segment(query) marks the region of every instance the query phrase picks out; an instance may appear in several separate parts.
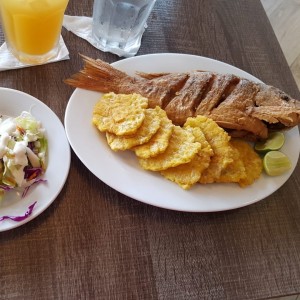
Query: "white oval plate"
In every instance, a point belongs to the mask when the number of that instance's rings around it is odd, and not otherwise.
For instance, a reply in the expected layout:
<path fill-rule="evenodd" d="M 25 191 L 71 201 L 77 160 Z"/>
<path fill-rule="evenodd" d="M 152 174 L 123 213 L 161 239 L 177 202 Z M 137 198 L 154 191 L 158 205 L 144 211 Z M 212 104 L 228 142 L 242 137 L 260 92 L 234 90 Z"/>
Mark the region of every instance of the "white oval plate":
<path fill-rule="evenodd" d="M 286 133 L 286 142 L 282 150 L 292 161 L 292 169 L 283 175 L 276 177 L 269 177 L 264 174 L 252 185 L 242 189 L 236 184 L 210 184 L 204 185 L 196 184 L 191 190 L 184 190 L 176 184 L 169 181 L 157 173 L 146 171 L 141 169 L 134 154 L 130 151 L 114 153 L 108 146 L 104 135 L 98 132 L 91 122 L 93 107 L 100 97 L 100 93 L 76 88 L 68 103 L 65 116 L 65 129 L 72 148 L 79 158 L 92 173 L 105 183 L 116 190 L 132 198 L 151 205 L 174 210 L 192 212 L 209 212 L 233 209 L 254 203 L 266 197 L 274 192 L 287 181 L 294 169 L 298 160 L 300 145 L 298 128 L 296 127 Z M 133 75 L 135 71 L 152 72 L 182 72 L 200 69 L 222 73 L 232 73 L 258 82 L 259 80 L 251 75 L 233 66 L 208 58 L 182 54 L 152 54 L 125 59 L 112 64 L 115 67 L 129 74 Z"/>
<path fill-rule="evenodd" d="M 20 226 L 26 223 L 41 214 L 55 199 L 63 187 L 68 175 L 70 166 L 70 147 L 65 132 L 64 128 L 61 122 L 54 112 L 45 104 L 32 96 L 20 91 L 6 88 L 0 88 L 0 114 L 16 117 L 23 111 L 29 111 L 35 118 L 41 122 L 46 131 L 48 142 L 48 165 L 45 173 L 43 177 L 46 181 L 32 186 L 24 198 L 21 198 L 20 192 L 12 191 L 7 192 L 0 204 L 0 217 L 8 215 L 11 216 L 23 216 L 28 209 L 28 207 L 36 201 L 37 202 L 30 216 L 21 222 L 12 221 L 7 219 L 0 222 L 0 232 Z"/>

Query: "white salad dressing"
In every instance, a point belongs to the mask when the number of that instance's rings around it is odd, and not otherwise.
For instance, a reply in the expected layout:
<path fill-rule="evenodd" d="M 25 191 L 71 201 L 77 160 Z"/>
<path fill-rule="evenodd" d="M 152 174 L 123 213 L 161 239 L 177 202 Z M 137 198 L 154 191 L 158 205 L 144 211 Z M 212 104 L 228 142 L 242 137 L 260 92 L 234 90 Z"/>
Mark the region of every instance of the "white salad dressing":
<path fill-rule="evenodd" d="M 7 150 L 6 150 L 8 142 L 10 138 L 8 133 L 4 132 L 0 137 L 0 159 L 2 159 L 5 154 Z"/>
<path fill-rule="evenodd" d="M 9 117 L 5 118 L 0 118 L 0 160 L 2 176 L 1 175 L 0 185 L 6 185 L 10 188 L 19 187 L 25 187 L 31 184 L 36 179 L 26 178 L 26 171 L 28 176 L 28 168 L 34 172 L 34 168 L 41 168 L 45 171 L 45 155 L 47 146 L 47 142 L 44 135 L 45 131 L 40 122 L 34 119 L 32 115 L 28 112 L 22 112 L 20 116 L 16 118 Z M 0 192 L 0 199 L 3 195 L 3 188 Z"/>
<path fill-rule="evenodd" d="M 40 167 L 40 161 L 38 156 L 28 147 L 26 147 L 26 151 L 28 158 L 30 162 L 33 167 Z"/>
<path fill-rule="evenodd" d="M 2 137 L 2 134 L 6 133 L 10 135 L 12 135 L 16 130 L 16 124 L 13 118 L 8 118 L 6 119 L 0 123 L 0 134 Z"/>
<path fill-rule="evenodd" d="M 12 152 L 13 152 L 14 158 L 14 164 L 17 165 L 25 166 L 28 164 L 28 160 L 26 155 L 27 151 L 26 152 L 27 147 L 27 143 L 26 143 L 22 141 L 20 142 L 16 142 Z"/>

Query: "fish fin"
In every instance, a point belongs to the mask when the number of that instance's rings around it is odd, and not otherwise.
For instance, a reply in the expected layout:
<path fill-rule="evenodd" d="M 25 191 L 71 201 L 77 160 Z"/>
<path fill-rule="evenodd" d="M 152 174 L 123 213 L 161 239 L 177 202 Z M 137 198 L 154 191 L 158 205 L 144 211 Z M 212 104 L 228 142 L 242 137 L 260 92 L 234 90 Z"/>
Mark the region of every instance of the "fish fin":
<path fill-rule="evenodd" d="M 83 55 L 82 56 L 85 63 L 84 68 L 64 81 L 65 83 L 74 87 L 97 91 L 105 93 L 109 92 L 113 92 L 118 93 L 120 85 L 126 81 L 133 82 L 134 78 L 119 70 L 113 67 L 108 63 L 101 60 L 96 60 Z"/>

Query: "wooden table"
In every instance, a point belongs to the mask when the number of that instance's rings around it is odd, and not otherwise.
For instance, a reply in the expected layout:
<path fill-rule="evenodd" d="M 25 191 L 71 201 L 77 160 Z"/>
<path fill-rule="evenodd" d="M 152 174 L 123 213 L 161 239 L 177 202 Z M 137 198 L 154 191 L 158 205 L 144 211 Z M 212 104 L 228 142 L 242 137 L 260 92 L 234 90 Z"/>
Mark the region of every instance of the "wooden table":
<path fill-rule="evenodd" d="M 185 213 L 156 208 L 131 199 L 117 192 L 92 175 L 73 152 L 69 176 L 63 189 L 55 201 L 44 213 L 25 225 L 10 231 L 0 233 L 0 299 L 259 299 L 300 293 L 300 184 L 299 165 L 289 180 L 276 192 L 262 201 L 247 207 L 230 211 L 214 213 Z M 158 0 L 148 22 L 149 26 L 144 34 L 139 54 L 166 52 L 186 53 L 206 56 L 226 62 L 247 71 L 267 83 L 281 88 L 296 98 L 300 98 L 299 92 L 262 6 L 259 0 Z M 63 36 L 70 53 L 70 60 L 29 68 L 0 72 L 0 86 L 22 90 L 42 100 L 63 120 L 66 106 L 73 89 L 62 82 L 83 66 L 78 53 L 112 62 L 118 60 L 117 56 L 99 51 L 83 40 L 63 29 Z M 91 16 L 93 0 L 84 1 L 70 0 L 66 14 Z"/>

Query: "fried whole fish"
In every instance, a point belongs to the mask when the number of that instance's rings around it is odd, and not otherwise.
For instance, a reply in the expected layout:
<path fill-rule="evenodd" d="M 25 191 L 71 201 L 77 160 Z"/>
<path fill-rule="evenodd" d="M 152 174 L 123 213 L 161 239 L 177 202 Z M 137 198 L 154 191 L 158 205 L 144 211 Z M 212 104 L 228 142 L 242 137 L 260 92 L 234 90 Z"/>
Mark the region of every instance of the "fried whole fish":
<path fill-rule="evenodd" d="M 228 131 L 231 136 L 254 140 L 267 138 L 269 131 L 287 129 L 300 124 L 300 101 L 293 99 L 283 91 L 269 85 L 258 83 L 230 74 L 221 74 L 205 71 L 194 71 L 183 73 L 156 73 L 150 74 L 137 72 L 137 76 L 131 76 L 113 67 L 109 64 L 101 60 L 96 60 L 83 56 L 85 64 L 83 69 L 64 82 L 72 86 L 104 93 L 110 92 L 127 94 L 136 93 L 148 98 L 150 108 L 161 106 L 175 125 L 183 125 L 188 117 L 203 115 L 212 119 L 221 127 Z"/>

